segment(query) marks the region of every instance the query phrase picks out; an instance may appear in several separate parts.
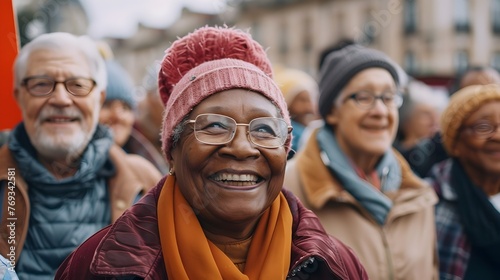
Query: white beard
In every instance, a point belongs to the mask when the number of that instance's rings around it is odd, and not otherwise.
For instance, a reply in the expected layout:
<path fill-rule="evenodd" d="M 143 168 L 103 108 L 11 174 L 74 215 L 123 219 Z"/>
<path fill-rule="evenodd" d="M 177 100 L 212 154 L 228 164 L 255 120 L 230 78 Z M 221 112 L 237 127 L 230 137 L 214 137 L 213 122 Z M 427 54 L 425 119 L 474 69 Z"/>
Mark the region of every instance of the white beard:
<path fill-rule="evenodd" d="M 83 151 L 89 142 L 95 130 L 95 127 L 87 134 L 86 131 L 80 130 L 70 135 L 66 134 L 52 135 L 54 134 L 48 135 L 45 130 L 37 128 L 35 134 L 35 140 L 31 142 L 36 149 L 37 152 L 45 158 L 58 159 L 64 159 L 68 162 L 71 162 L 80 156 Z"/>
<path fill-rule="evenodd" d="M 100 108 L 100 104 L 96 102 L 96 107 L 94 111 L 93 121 L 90 127 L 84 122 L 82 113 L 77 108 L 63 108 L 45 107 L 41 112 L 35 124 L 35 130 L 34 137 L 30 137 L 32 144 L 40 155 L 44 158 L 55 160 L 64 160 L 68 163 L 71 163 L 75 160 L 80 157 L 82 153 L 92 138 L 97 126 Z M 79 121 L 82 128 L 70 134 L 68 133 L 51 133 L 42 127 L 41 123 L 44 118 L 54 114 L 77 118 Z"/>

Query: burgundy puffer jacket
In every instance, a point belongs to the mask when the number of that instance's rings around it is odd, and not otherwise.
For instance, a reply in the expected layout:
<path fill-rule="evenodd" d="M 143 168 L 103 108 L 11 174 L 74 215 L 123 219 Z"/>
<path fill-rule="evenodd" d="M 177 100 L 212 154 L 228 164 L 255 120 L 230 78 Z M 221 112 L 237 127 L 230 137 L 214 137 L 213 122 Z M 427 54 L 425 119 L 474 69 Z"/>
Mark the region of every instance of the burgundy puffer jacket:
<path fill-rule="evenodd" d="M 69 256 L 60 267 L 54 279 L 155 279 L 167 279 L 159 236 L 156 206 L 165 178 L 145 196 L 128 210 L 113 224 L 96 233 L 86 241 Z M 364 269 L 352 250 L 342 243 L 326 234 L 317 217 L 310 210 L 306 209 L 290 191 L 283 190 L 293 215 L 293 224 L 292 249 L 290 269 L 287 279 L 369 279 Z"/>

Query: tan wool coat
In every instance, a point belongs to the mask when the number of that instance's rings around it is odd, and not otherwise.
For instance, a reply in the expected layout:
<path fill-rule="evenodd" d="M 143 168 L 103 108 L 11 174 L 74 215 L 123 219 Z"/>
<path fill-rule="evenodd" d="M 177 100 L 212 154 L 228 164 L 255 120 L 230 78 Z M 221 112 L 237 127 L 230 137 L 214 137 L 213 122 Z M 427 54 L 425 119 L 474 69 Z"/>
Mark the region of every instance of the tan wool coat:
<path fill-rule="evenodd" d="M 402 182 L 398 191 L 384 194 L 393 201 L 393 205 L 383 226 L 379 225 L 363 207 L 342 186 L 322 162 L 314 133 L 305 147 L 287 165 L 284 186 L 293 192 L 305 205 L 316 213 L 327 232 L 345 243 L 353 249 L 360 259 L 371 280 L 422 280 L 438 278 L 438 264 L 436 248 L 436 235 L 434 217 L 434 206 L 437 202 L 437 197 L 433 190 L 422 180 L 412 173 L 407 162 L 395 151 L 402 170 Z"/>

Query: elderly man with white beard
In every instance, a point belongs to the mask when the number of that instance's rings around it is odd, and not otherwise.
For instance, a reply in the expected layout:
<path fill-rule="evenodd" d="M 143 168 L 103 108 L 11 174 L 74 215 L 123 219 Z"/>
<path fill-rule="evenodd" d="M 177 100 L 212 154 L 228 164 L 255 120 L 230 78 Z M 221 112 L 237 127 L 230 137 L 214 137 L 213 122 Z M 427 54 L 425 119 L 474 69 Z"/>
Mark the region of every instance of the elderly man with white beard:
<path fill-rule="evenodd" d="M 99 111 L 104 101 L 107 77 L 103 60 L 95 43 L 87 37 L 80 37 L 65 33 L 48 33 L 36 38 L 21 49 L 14 65 L 14 96 L 22 112 L 23 121 L 13 129 L 6 144 L 0 148 L 0 195 L 1 213 L 0 236 L 0 254 L 6 257 L 21 279 L 53 279 L 56 270 L 70 252 L 91 235 L 115 220 L 145 192 L 155 185 L 161 176 L 157 169 L 145 159 L 135 155 L 127 155 L 117 146 L 113 144 L 112 134 L 105 127 L 98 125 Z"/>

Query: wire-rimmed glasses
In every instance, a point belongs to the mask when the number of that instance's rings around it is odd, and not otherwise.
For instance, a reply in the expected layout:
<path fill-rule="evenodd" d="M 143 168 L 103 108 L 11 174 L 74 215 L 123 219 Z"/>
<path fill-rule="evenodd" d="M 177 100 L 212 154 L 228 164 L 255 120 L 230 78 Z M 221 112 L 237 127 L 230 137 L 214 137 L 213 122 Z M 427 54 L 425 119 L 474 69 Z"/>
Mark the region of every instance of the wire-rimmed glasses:
<path fill-rule="evenodd" d="M 292 130 L 292 127 L 288 125 L 284 119 L 271 117 L 262 117 L 251 120 L 248 124 L 242 123 L 238 123 L 232 118 L 227 116 L 216 114 L 200 114 L 193 120 L 185 121 L 194 125 L 194 134 L 197 140 L 202 143 L 212 145 L 222 145 L 233 141 L 237 126 L 248 126 L 247 135 L 249 140 L 257 146 L 265 148 L 277 148 L 283 146 Z"/>

